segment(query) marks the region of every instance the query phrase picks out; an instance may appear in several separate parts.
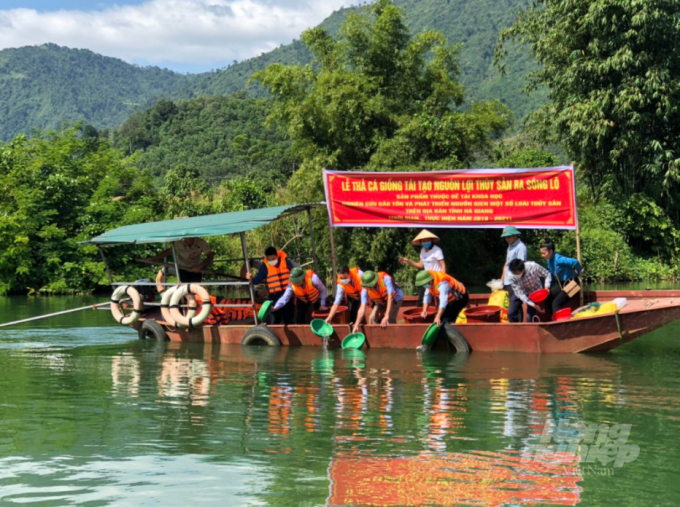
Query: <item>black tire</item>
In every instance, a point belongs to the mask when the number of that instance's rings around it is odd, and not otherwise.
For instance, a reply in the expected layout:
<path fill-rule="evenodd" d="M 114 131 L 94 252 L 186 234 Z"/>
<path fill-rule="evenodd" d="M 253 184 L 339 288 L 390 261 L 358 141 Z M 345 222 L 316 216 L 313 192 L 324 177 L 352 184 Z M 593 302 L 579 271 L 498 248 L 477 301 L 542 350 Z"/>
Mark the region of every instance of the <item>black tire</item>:
<path fill-rule="evenodd" d="M 460 353 L 469 354 L 472 350 L 469 344 L 465 338 L 454 326 L 447 322 L 443 327 L 448 340 L 455 349 L 456 353 Z"/>
<path fill-rule="evenodd" d="M 138 331 L 138 335 L 139 339 L 143 340 L 149 338 L 154 339 L 157 341 L 164 342 L 169 340 L 167 334 L 164 329 L 159 323 L 154 320 L 145 320 L 140 326 Z"/>
<path fill-rule="evenodd" d="M 265 325 L 261 324 L 250 329 L 246 332 L 241 342 L 241 345 L 248 346 L 259 346 L 263 345 L 270 346 L 281 346 L 281 342 L 277 336 Z"/>

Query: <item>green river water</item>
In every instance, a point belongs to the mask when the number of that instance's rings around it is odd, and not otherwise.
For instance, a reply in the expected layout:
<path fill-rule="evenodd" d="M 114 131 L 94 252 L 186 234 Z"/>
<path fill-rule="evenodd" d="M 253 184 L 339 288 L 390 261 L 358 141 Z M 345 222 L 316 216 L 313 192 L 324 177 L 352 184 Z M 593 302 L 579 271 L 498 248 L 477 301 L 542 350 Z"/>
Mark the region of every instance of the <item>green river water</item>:
<path fill-rule="evenodd" d="M 0 330 L 0 505 L 164 506 L 235 505 L 564 505 L 677 506 L 680 502 L 680 323 L 676 323 L 605 355 L 553 356 L 472 353 L 469 357 L 406 350 L 326 351 L 320 348 L 249 348 L 140 341 L 132 330 L 115 325 L 107 311 L 89 311 Z M 14 298 L 0 298 L 0 322 L 101 301 L 104 297 Z"/>

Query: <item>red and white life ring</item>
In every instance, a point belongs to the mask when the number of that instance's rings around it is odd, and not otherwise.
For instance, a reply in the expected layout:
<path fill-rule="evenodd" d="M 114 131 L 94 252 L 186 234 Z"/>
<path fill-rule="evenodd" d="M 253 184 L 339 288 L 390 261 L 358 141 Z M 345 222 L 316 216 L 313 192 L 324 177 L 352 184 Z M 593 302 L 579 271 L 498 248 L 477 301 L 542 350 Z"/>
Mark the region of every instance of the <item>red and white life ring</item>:
<path fill-rule="evenodd" d="M 161 312 L 163 320 L 170 326 L 175 326 L 177 324 L 171 314 L 170 309 L 170 304 L 171 298 L 174 293 L 178 288 L 178 286 L 171 286 L 166 289 L 162 294 L 161 303 Z M 196 315 L 196 308 L 189 308 L 187 312 L 187 317 L 192 318 Z M 190 298 L 189 303 L 190 305 L 192 299 L 195 301 L 191 295 L 188 295 L 187 298 Z"/>
<path fill-rule="evenodd" d="M 135 323 L 139 320 L 143 308 L 143 304 L 139 292 L 132 286 L 127 285 L 116 288 L 111 297 L 111 313 L 116 321 L 123 325 L 130 325 Z M 122 312 L 120 302 L 126 295 L 132 300 L 133 306 L 132 312 L 127 316 Z"/>
<path fill-rule="evenodd" d="M 204 322 L 211 313 L 212 307 L 210 296 L 205 288 L 196 284 L 186 284 L 181 286 L 172 293 L 169 308 L 172 319 L 178 324 L 189 328 L 198 326 Z M 183 297 L 190 295 L 198 296 L 201 300 L 202 304 L 201 309 L 198 315 L 194 316 L 189 313 L 185 316 L 180 311 L 179 305 Z M 194 305 L 197 301 L 192 297 Z"/>

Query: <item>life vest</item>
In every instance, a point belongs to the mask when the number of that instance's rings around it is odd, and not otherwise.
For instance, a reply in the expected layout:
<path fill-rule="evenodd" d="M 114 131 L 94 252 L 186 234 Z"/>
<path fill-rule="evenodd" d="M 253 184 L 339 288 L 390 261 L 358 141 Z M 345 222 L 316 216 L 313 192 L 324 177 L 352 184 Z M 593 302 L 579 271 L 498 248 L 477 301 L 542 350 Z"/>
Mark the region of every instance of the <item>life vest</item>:
<path fill-rule="evenodd" d="M 456 300 L 461 298 L 466 292 L 466 288 L 454 278 L 444 273 L 433 271 L 428 271 L 433 277 L 432 285 L 429 290 L 434 296 L 438 298 L 440 297 L 439 284 L 444 281 L 445 281 L 449 284 L 451 289 L 448 294 L 448 303 L 451 303 Z"/>
<path fill-rule="evenodd" d="M 388 294 L 384 279 L 388 274 L 384 272 L 377 272 L 378 282 L 376 286 L 372 288 L 366 288 L 369 298 L 376 304 L 380 306 L 386 306 L 387 302 Z"/>
<path fill-rule="evenodd" d="M 306 303 L 316 303 L 320 298 L 320 291 L 312 284 L 312 277 L 315 273 L 311 270 L 307 270 L 305 278 L 300 285 L 291 282 L 294 292 L 298 299 Z"/>
<path fill-rule="evenodd" d="M 342 276 L 338 275 L 338 284 L 342 286 L 346 297 L 347 298 L 355 300 L 360 300 L 362 288 L 361 285 L 361 279 L 359 275 L 359 267 L 354 267 L 349 270 L 350 279 L 352 280 L 351 284 L 346 285 L 342 285 L 340 281 Z"/>
<path fill-rule="evenodd" d="M 277 251 L 279 261 L 275 267 L 268 264 L 266 257 L 263 260 L 266 266 L 268 272 L 266 280 L 267 286 L 270 294 L 282 292 L 287 288 L 290 276 L 290 270 L 288 269 L 286 261 L 287 255 L 281 251 Z"/>
<path fill-rule="evenodd" d="M 215 297 L 211 295 L 212 310 L 202 325 L 207 326 L 214 326 L 225 325 L 232 321 L 238 321 L 248 319 L 253 317 L 253 311 L 252 307 L 216 307 L 217 304 L 221 305 L 240 304 L 249 304 L 252 302 L 248 299 L 220 299 L 219 303 Z M 202 304 L 200 298 L 196 297 L 199 311 Z M 260 305 L 257 305 L 256 308 L 257 310 Z"/>

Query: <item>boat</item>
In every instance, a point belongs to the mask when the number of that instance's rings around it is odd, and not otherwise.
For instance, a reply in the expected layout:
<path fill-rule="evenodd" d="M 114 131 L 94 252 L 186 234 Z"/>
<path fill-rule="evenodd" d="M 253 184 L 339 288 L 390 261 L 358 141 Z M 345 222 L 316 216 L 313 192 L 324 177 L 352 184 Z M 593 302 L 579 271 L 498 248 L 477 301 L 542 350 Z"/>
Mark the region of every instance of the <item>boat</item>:
<path fill-rule="evenodd" d="M 558 354 L 608 351 L 645 335 L 680 318 L 680 291 L 655 290 L 651 291 L 590 291 L 583 294 L 585 303 L 608 302 L 616 298 L 624 298 L 628 301 L 624 308 L 613 313 L 560 321 L 513 324 L 503 323 L 464 323 L 444 326 L 433 348 L 446 350 L 455 340 L 446 339 L 452 332 L 463 338 L 474 352 L 519 352 L 539 354 Z M 229 281 L 212 281 L 200 283 L 205 288 L 224 286 L 243 286 L 249 289 L 251 299 L 247 303 L 218 305 L 223 306 L 247 307 L 252 309 L 252 318 L 220 325 L 202 325 L 182 327 L 164 317 L 159 302 L 142 302 L 136 318 L 127 317 L 118 321 L 137 330 L 141 338 L 146 337 L 153 321 L 154 338 L 176 342 L 212 343 L 255 345 L 316 346 L 340 347 L 342 339 L 351 333 L 348 324 L 333 324 L 333 334 L 324 340 L 313 333 L 309 325 L 270 325 L 258 322 L 255 296 L 251 286 L 246 280 L 231 276 Z M 326 203 L 311 203 L 195 217 L 124 226 L 105 233 L 86 242 L 100 248 L 114 293 L 121 287 L 155 286 L 156 282 L 115 282 L 106 263 L 105 247 L 146 243 L 167 243 L 189 237 L 205 237 L 230 234 L 240 234 L 244 257 L 225 261 L 243 263 L 249 269 L 245 232 L 298 213 L 308 213 L 312 251 L 308 257 L 315 266 L 317 262 L 310 210 Z M 366 337 L 365 348 L 417 349 L 429 324 L 405 323 L 402 312 L 416 307 L 416 297 L 406 296 L 396 323 L 383 328 L 378 325 L 364 325 L 362 331 Z M 487 305 L 489 294 L 471 294 L 470 306 Z M 335 257 L 332 253 L 333 281 L 335 277 Z M 176 287 L 185 285 L 179 280 Z"/>

